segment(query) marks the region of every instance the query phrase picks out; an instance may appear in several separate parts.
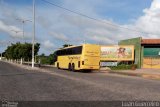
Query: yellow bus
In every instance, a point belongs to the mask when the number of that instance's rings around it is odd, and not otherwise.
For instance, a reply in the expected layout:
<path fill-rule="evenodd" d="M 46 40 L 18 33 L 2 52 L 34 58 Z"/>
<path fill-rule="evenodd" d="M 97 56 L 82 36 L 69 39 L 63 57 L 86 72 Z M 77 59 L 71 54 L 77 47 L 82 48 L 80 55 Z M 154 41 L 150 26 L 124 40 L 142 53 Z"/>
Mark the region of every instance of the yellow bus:
<path fill-rule="evenodd" d="M 100 66 L 99 67 L 100 59 L 100 47 L 99 45 L 91 44 L 82 44 L 84 45 L 76 46 L 72 46 L 60 49 L 55 52 L 55 53 L 57 57 L 57 61 L 55 62 L 55 66 L 59 69 L 67 69 L 71 71 L 82 70 L 98 70 Z"/>

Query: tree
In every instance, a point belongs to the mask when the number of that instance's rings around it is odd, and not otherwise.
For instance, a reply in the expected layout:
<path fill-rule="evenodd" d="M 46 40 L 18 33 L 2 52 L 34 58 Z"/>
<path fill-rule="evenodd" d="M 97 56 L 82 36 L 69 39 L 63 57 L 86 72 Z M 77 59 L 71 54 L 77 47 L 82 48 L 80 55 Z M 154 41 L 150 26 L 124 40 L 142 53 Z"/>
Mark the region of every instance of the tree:
<path fill-rule="evenodd" d="M 56 57 L 55 51 L 54 53 L 49 55 L 49 62 L 50 64 L 54 64 L 56 60 L 57 56 Z"/>
<path fill-rule="evenodd" d="M 11 44 L 11 46 L 8 46 L 4 53 L 5 53 L 4 56 L 8 59 L 21 59 L 22 58 L 26 61 L 28 61 L 28 59 L 31 60 L 32 56 L 32 44 L 30 43 L 23 43 L 25 44 L 19 43 L 15 43 L 17 44 Z M 38 43 L 36 43 L 35 46 L 35 50 L 34 51 L 35 55 L 37 55 L 40 48 L 40 44 Z"/>
<path fill-rule="evenodd" d="M 4 51 L 2 54 L 2 57 L 4 57 L 5 53 Z"/>
<path fill-rule="evenodd" d="M 74 46 L 70 44 L 65 44 L 64 43 L 63 48 L 71 46 Z"/>
<path fill-rule="evenodd" d="M 45 57 L 45 54 L 43 53 L 39 56 L 44 57 Z"/>

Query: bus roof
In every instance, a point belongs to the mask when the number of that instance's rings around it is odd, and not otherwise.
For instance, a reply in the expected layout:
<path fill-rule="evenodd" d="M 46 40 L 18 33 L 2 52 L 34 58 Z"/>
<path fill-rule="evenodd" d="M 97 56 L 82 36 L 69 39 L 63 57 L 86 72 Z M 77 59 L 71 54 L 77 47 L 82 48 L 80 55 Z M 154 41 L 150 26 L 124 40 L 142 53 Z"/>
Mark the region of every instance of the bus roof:
<path fill-rule="evenodd" d="M 66 49 L 70 48 L 77 47 L 84 45 L 85 44 L 80 44 L 82 45 L 76 45 L 63 48 L 60 48 L 54 51 L 56 51 Z M 97 44 L 93 44 L 91 45 L 95 45 Z M 87 44 L 89 43 L 84 43 Z"/>
<path fill-rule="evenodd" d="M 76 47 L 82 46 L 83 44 L 82 45 L 78 45 L 66 47 L 57 49 L 56 51 L 66 49 Z"/>

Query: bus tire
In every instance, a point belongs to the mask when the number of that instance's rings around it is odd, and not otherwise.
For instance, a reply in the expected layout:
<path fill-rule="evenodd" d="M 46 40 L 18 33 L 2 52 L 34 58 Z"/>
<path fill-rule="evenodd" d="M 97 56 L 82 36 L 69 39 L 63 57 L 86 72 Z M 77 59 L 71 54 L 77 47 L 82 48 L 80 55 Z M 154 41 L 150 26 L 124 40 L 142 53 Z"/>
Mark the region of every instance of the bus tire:
<path fill-rule="evenodd" d="M 74 73 L 75 71 L 75 64 L 73 62 L 71 69 Z"/>
<path fill-rule="evenodd" d="M 68 68 L 69 71 L 72 71 L 71 64 L 72 63 L 69 63 Z"/>
<path fill-rule="evenodd" d="M 58 62 L 57 64 L 57 68 L 60 69 L 59 64 Z"/>

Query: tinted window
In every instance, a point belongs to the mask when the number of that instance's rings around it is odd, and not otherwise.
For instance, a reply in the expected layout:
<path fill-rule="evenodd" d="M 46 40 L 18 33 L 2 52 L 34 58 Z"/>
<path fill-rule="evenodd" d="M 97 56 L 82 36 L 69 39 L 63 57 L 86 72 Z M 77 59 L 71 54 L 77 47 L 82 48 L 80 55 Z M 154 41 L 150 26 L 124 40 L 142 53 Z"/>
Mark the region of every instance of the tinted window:
<path fill-rule="evenodd" d="M 82 46 L 78 46 L 80 47 L 76 47 L 72 48 L 72 54 L 81 54 L 82 52 Z"/>
<path fill-rule="evenodd" d="M 57 56 L 68 55 L 72 55 L 81 54 L 82 52 L 82 46 L 77 46 L 79 47 L 75 47 L 66 49 L 59 50 L 56 52 Z"/>

